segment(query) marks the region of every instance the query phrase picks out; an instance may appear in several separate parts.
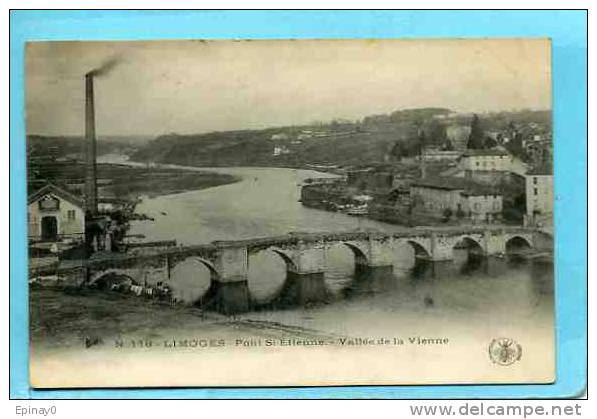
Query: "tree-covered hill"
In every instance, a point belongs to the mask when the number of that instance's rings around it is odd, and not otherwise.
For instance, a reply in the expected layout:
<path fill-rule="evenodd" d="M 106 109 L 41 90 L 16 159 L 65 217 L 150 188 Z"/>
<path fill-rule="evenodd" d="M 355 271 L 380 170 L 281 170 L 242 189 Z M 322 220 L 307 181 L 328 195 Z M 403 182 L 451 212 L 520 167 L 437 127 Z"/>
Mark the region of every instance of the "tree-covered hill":
<path fill-rule="evenodd" d="M 158 137 L 131 155 L 132 160 L 201 166 L 303 166 L 307 164 L 346 165 L 378 163 L 397 157 L 396 155 L 409 156 L 418 154 L 422 146 L 452 147 L 447 140 L 446 127 L 452 125 L 470 126 L 473 119 L 472 114 L 458 114 L 443 108 L 423 108 L 396 111 L 388 114 L 367 116 L 360 121 L 334 121 L 303 126 L 292 126 L 253 130 L 230 131 L 188 135 L 170 134 Z M 479 114 L 480 124 L 484 130 L 501 130 L 513 123 L 521 126 L 532 123 L 539 124 L 551 131 L 551 113 L 547 111 L 515 111 Z"/>

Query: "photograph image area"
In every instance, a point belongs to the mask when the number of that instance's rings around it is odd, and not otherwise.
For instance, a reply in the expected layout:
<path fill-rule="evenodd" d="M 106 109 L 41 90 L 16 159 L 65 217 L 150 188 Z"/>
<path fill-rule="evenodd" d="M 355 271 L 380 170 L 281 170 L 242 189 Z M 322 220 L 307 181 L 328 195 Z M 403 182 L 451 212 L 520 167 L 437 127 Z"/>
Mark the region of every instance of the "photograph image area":
<path fill-rule="evenodd" d="M 30 364 L 30 384 L 37 388 L 222 386 L 320 386 L 331 385 L 553 383 L 555 379 L 551 47 L 549 39 L 447 39 L 78 41 L 28 42 L 25 51 L 25 76 Z"/>

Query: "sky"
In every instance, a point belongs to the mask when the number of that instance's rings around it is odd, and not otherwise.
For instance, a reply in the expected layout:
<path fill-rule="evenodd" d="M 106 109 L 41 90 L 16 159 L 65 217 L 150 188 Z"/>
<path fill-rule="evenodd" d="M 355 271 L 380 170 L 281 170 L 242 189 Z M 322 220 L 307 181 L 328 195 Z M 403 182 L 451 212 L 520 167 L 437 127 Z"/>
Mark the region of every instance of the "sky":
<path fill-rule="evenodd" d="M 28 134 L 57 135 L 84 135 L 84 74 L 107 63 L 109 68 L 95 79 L 96 127 L 98 135 L 133 135 L 156 136 L 168 133 L 184 134 L 302 124 L 337 119 L 358 120 L 368 115 L 386 113 L 401 109 L 424 107 L 443 107 L 462 112 L 482 112 L 521 109 L 551 109 L 551 58 L 549 41 L 545 39 L 427 40 L 314 40 L 238 41 L 48 42 L 28 42 L 26 52 L 26 117 Z"/>

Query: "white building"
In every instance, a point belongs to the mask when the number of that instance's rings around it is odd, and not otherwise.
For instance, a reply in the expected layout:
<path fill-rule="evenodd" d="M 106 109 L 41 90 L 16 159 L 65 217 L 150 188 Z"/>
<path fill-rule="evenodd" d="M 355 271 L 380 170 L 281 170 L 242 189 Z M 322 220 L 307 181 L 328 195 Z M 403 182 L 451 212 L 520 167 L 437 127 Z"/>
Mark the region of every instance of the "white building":
<path fill-rule="evenodd" d="M 526 177 L 526 212 L 525 225 L 548 226 L 553 225 L 553 175 L 550 170 L 533 170 L 528 173 Z"/>
<path fill-rule="evenodd" d="M 459 125 L 456 124 L 452 125 L 448 125 L 446 128 L 446 132 L 447 136 L 450 140 L 454 148 L 458 150 L 462 150 L 466 148 L 466 145 L 471 129 L 469 125 Z"/>
<path fill-rule="evenodd" d="M 495 149 L 466 150 L 462 155 L 459 165 L 459 169 L 463 171 L 485 171 L 508 172 L 514 173 L 520 175 L 524 175 L 527 170 L 527 165 L 521 160 L 511 154 L 503 148 L 493 148 Z"/>
<path fill-rule="evenodd" d="M 507 151 L 498 149 L 482 149 L 478 150 L 466 150 L 463 154 L 460 163 L 460 168 L 464 170 L 484 170 L 507 171 L 511 171 L 513 158 Z"/>
<path fill-rule="evenodd" d="M 284 155 L 292 153 L 291 152 L 287 147 L 283 146 L 275 146 L 273 152 L 273 156 L 277 156 Z"/>
<path fill-rule="evenodd" d="M 48 184 L 28 197 L 28 235 L 30 240 L 37 241 L 41 240 L 46 241 L 56 241 L 62 239 L 67 239 L 84 240 L 85 226 L 85 218 L 83 201 L 63 189 L 51 184 Z"/>
<path fill-rule="evenodd" d="M 438 148 L 432 147 L 426 147 L 423 151 L 423 157 L 426 162 L 454 162 L 458 160 L 461 156 L 462 152 L 457 151 L 453 150 L 442 150 Z"/>
<path fill-rule="evenodd" d="M 273 134 L 270 138 L 270 140 L 275 141 L 284 141 L 289 139 L 290 138 L 288 134 L 284 133 L 276 133 L 278 134 Z"/>

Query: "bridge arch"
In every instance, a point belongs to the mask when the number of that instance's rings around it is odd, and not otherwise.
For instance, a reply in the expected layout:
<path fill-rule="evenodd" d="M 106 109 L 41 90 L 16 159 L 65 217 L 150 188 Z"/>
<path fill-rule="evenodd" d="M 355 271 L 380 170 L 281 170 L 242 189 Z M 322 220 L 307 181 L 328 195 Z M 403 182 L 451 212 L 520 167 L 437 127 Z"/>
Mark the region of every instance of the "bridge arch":
<path fill-rule="evenodd" d="M 533 248 L 533 244 L 528 238 L 521 235 L 513 235 L 506 240 L 504 248 L 507 254 L 510 253 L 510 254 L 519 252 L 521 250 Z"/>
<path fill-rule="evenodd" d="M 295 262 L 290 255 L 283 250 L 276 247 L 269 247 L 269 248 L 265 250 L 270 250 L 282 258 L 286 265 L 288 270 L 296 271 L 297 270 L 297 266 Z"/>
<path fill-rule="evenodd" d="M 120 269 L 108 269 L 108 270 L 97 272 L 93 275 L 89 282 L 89 286 L 100 286 L 106 282 L 110 278 L 120 278 L 123 280 L 111 282 L 129 282 L 129 285 L 140 285 L 140 278 L 135 279 L 131 274 L 130 270 Z"/>
<path fill-rule="evenodd" d="M 187 304 L 203 303 L 203 300 L 209 295 L 209 291 L 212 287 L 215 281 L 220 280 L 220 274 L 211 262 L 199 256 L 192 255 L 179 260 L 170 268 L 170 272 L 168 278 L 168 283 L 172 290 L 172 296 L 174 300 Z"/>
<path fill-rule="evenodd" d="M 482 242 L 469 235 L 464 235 L 456 238 L 452 246 L 452 251 L 459 249 L 463 249 L 463 248 L 467 249 L 470 254 L 472 249 L 474 251 L 471 253 L 483 254 L 487 253 L 485 247 Z"/>
<path fill-rule="evenodd" d="M 412 247 L 415 253 L 415 259 L 431 259 L 432 256 L 431 251 L 426 245 L 415 239 L 408 239 L 401 242 L 406 243 Z"/>
<path fill-rule="evenodd" d="M 289 272 L 296 272 L 298 268 L 297 264 L 290 253 L 286 250 L 276 246 L 270 246 L 248 253 L 247 278 L 247 285 L 250 296 L 252 302 L 258 305 L 263 304 L 267 304 L 275 302 L 282 292 L 288 280 Z"/>
<path fill-rule="evenodd" d="M 353 255 L 354 255 L 355 265 L 367 265 L 369 261 L 367 256 L 365 252 L 357 243 L 342 241 L 343 242 L 339 242 L 344 245 L 352 251 Z"/>
<path fill-rule="evenodd" d="M 205 266 L 209 271 L 212 279 L 218 280 L 220 277 L 219 273 L 211 261 L 210 261 L 198 256 L 190 256 L 176 262 L 171 268 L 171 271 L 175 271 L 177 267 L 181 266 L 182 264 L 194 261 L 201 265 Z"/>

